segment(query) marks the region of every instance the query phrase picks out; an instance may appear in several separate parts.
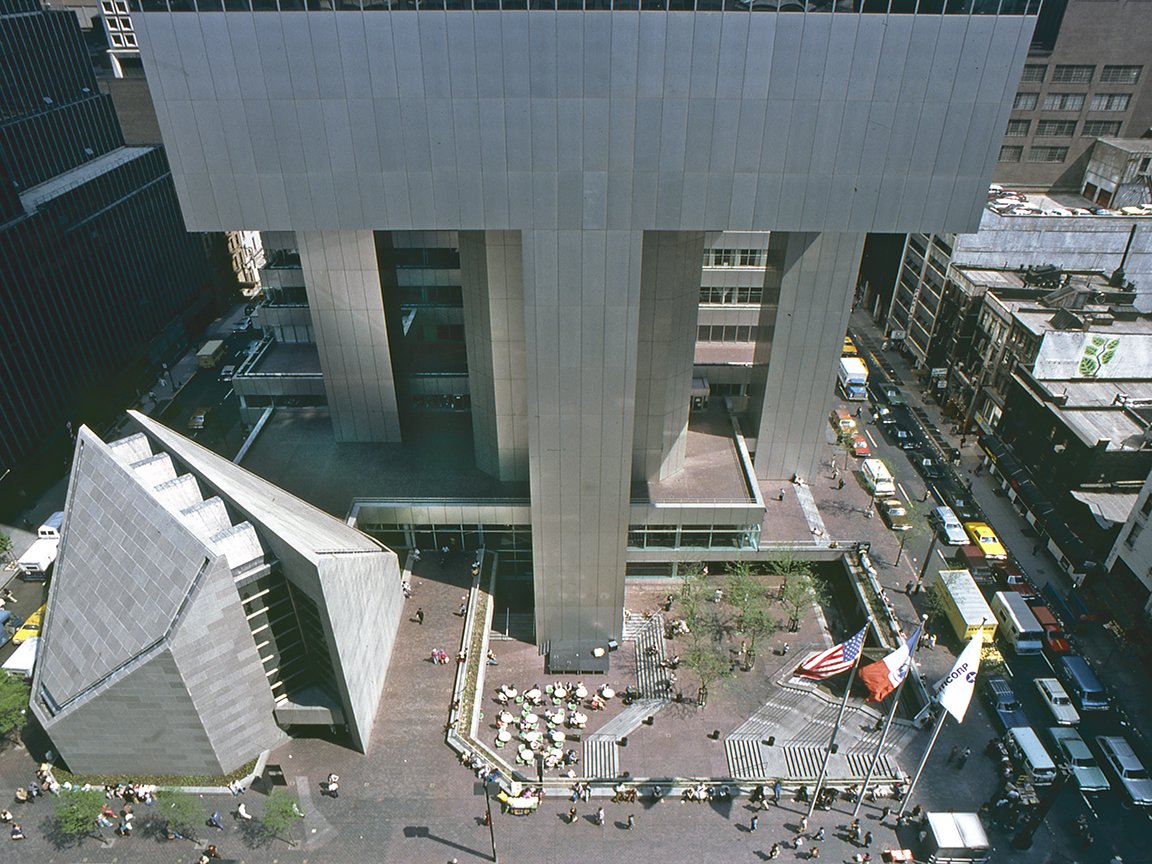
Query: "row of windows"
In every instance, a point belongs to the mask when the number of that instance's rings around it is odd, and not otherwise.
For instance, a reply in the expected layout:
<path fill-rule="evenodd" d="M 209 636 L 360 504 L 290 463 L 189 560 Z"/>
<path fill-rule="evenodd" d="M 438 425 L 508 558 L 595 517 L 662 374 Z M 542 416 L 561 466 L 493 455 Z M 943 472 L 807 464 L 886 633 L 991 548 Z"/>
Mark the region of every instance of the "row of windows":
<path fill-rule="evenodd" d="M 1087 84 L 1092 82 L 1096 69 L 1096 65 L 1070 65 L 1060 64 L 1055 66 L 1051 79 L 1052 83 L 1066 83 Z M 1126 84 L 1136 84 L 1139 80 L 1144 66 L 1138 65 L 1104 65 L 1099 79 L 1101 83 Z M 1021 77 L 1022 82 L 1040 83 L 1045 81 L 1048 68 L 1047 64 L 1026 64 Z"/>
<path fill-rule="evenodd" d="M 762 300 L 762 287 L 701 287 L 700 304 L 719 305 L 746 304 L 759 304 Z"/>
<path fill-rule="evenodd" d="M 1043 111 L 1081 111 L 1084 107 L 1087 94 L 1077 93 L 1050 93 L 1045 95 L 1041 104 L 1038 93 L 1017 93 L 1013 105 L 1013 110 L 1035 110 L 1039 105 Z M 1131 99 L 1130 94 L 1118 93 L 1103 93 L 1093 95 L 1089 104 L 1089 111 L 1128 111 Z"/>
<path fill-rule="evenodd" d="M 1036 126 L 1035 133 L 1036 137 L 1071 137 L 1075 136 L 1078 120 L 1039 120 Z M 1086 120 L 1082 126 L 1080 134 L 1087 137 L 1117 136 L 1122 128 L 1122 121 Z M 1006 132 L 1006 137 L 1027 137 L 1031 131 L 1031 120 L 1010 120 Z"/>
<path fill-rule="evenodd" d="M 751 342 L 754 338 L 753 332 L 755 328 L 745 325 L 698 325 L 698 331 L 697 340 L 701 342 Z"/>
<path fill-rule="evenodd" d="M 703 254 L 703 267 L 766 267 L 767 251 L 763 249 L 706 249 Z"/>
<path fill-rule="evenodd" d="M 341 11 L 436 10 L 462 11 L 509 10 L 575 10 L 674 11 L 793 12 L 889 14 L 958 15 L 1037 15 L 1040 8 L 1040 0 L 278 0 L 204 0 L 130 0 L 133 11 L 156 12 L 231 11 Z"/>
<path fill-rule="evenodd" d="M 634 525 L 629 528 L 627 546 L 632 549 L 667 548 L 726 549 L 738 548 L 745 549 L 756 549 L 759 542 L 760 526 L 705 525 L 655 526 Z"/>
<path fill-rule="evenodd" d="M 1069 148 L 1057 146 L 1035 146 L 1028 149 L 1028 161 L 1035 163 L 1059 163 L 1066 160 Z M 998 162 L 1018 162 L 1022 160 L 1024 148 L 1020 146 L 1005 145 L 1001 147 Z"/>

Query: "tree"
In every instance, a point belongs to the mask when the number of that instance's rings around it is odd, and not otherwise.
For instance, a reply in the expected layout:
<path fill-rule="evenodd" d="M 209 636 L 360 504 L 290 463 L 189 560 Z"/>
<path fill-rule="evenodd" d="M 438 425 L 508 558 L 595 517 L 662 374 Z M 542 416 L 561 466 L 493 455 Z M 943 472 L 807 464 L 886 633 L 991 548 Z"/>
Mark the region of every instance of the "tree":
<path fill-rule="evenodd" d="M 205 808 L 201 800 L 196 796 L 181 790 L 164 790 L 158 794 L 158 804 L 157 811 L 165 820 L 170 830 L 193 840 L 195 831 L 206 822 Z"/>
<path fill-rule="evenodd" d="M 105 799 L 102 790 L 91 789 L 87 790 L 75 790 L 59 796 L 54 818 L 56 828 L 63 835 L 70 839 L 79 840 L 85 837 L 95 837 L 104 843 L 104 839 L 97 830 L 97 819 Z"/>
<path fill-rule="evenodd" d="M 0 671 L 0 737 L 7 738 L 14 732 L 23 728 L 26 718 L 26 713 L 29 703 L 30 688 L 28 684 L 19 678 Z"/>
<path fill-rule="evenodd" d="M 826 592 L 823 585 L 815 581 L 811 569 L 805 565 L 803 570 L 794 571 L 783 586 L 781 600 L 789 613 L 789 631 L 796 632 L 799 628 L 799 622 L 804 609 L 812 604 L 824 602 L 826 598 Z"/>
<path fill-rule="evenodd" d="M 771 616 L 762 596 L 754 602 L 747 605 L 741 612 L 737 622 L 738 629 L 748 637 L 748 643 L 744 671 L 750 670 L 754 664 L 758 639 L 770 637 L 779 630 L 780 624 L 775 618 Z"/>
<path fill-rule="evenodd" d="M 695 672 L 700 681 L 696 704 L 703 709 L 706 705 L 710 685 L 716 681 L 729 676 L 731 672 L 731 663 L 726 654 L 713 644 L 699 642 L 689 648 L 681 661 L 683 665 Z"/>
<path fill-rule="evenodd" d="M 693 642 L 700 639 L 705 629 L 704 613 L 707 593 L 707 574 L 702 565 L 690 564 L 681 569 L 682 580 L 679 595 L 679 599 L 684 610 L 684 617 L 689 629 L 689 635 Z"/>
<path fill-rule="evenodd" d="M 11 537 L 7 532 L 0 531 L 0 560 L 11 561 L 13 545 Z"/>
<path fill-rule="evenodd" d="M 295 847 L 296 843 L 285 835 L 288 830 L 298 819 L 302 819 L 303 815 L 299 808 L 297 799 L 283 790 L 277 789 L 270 794 L 266 802 L 265 813 L 262 822 L 264 832 L 270 838 L 281 839 L 289 845 Z"/>
<path fill-rule="evenodd" d="M 746 561 L 728 562 L 726 569 L 727 582 L 726 586 L 729 602 L 741 610 L 762 591 L 753 574 L 752 566 Z"/>

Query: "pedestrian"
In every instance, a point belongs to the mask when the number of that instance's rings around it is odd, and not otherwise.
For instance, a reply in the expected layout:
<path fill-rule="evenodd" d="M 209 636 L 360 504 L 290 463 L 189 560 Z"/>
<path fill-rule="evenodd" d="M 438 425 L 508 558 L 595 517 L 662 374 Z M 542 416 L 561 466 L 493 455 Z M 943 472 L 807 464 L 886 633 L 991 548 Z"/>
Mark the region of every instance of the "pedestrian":
<path fill-rule="evenodd" d="M 859 818 L 852 820 L 849 825 L 849 837 L 852 843 L 856 843 L 860 840 L 860 829 Z"/>
<path fill-rule="evenodd" d="M 221 811 L 217 809 L 207 821 L 208 826 L 224 831 L 224 824 L 223 824 Z"/>
<path fill-rule="evenodd" d="M 825 840 L 825 827 L 821 826 L 818 830 L 813 836 L 813 840 L 819 842 Z"/>
<path fill-rule="evenodd" d="M 957 766 L 958 770 L 963 768 L 968 759 L 971 755 L 971 748 L 966 747 L 961 753 L 957 761 Z"/>
<path fill-rule="evenodd" d="M 626 830 L 632 830 L 634 826 L 635 822 L 635 818 L 633 814 L 629 814 L 627 818 L 626 826 Z"/>
<path fill-rule="evenodd" d="M 953 746 L 946 760 L 945 764 L 949 764 L 956 760 L 959 754 L 960 750 L 958 746 Z"/>
<path fill-rule="evenodd" d="M 252 815 L 248 812 L 244 803 L 240 803 L 236 812 L 237 818 L 246 821 L 250 821 L 253 819 Z"/>
<path fill-rule="evenodd" d="M 873 834 L 871 831 L 867 831 L 864 835 L 863 842 L 864 847 L 869 848 L 873 840 Z"/>
<path fill-rule="evenodd" d="M 798 851 L 802 848 L 805 842 L 805 838 L 802 832 L 794 838 L 793 843 L 793 848 Z"/>
<path fill-rule="evenodd" d="M 820 854 L 820 850 L 818 846 L 813 846 L 810 851 L 808 856 L 810 860 L 813 859 L 818 859 Z"/>
<path fill-rule="evenodd" d="M 785 500 L 785 489 L 781 488 L 778 494 L 778 501 L 782 501 Z"/>
<path fill-rule="evenodd" d="M 573 805 L 568 812 L 568 816 L 567 818 L 568 824 L 574 824 L 577 820 L 578 816 L 577 812 L 577 808 Z"/>
<path fill-rule="evenodd" d="M 26 839 L 21 827 L 19 823 L 13 822 L 11 827 L 10 838 L 14 841 Z"/>
<path fill-rule="evenodd" d="M 880 820 L 882 822 L 888 818 L 891 812 L 891 806 L 885 806 L 882 810 Z"/>
<path fill-rule="evenodd" d="M 908 581 L 905 587 L 905 592 L 906 596 L 911 596 L 912 593 L 913 583 L 912 581 Z"/>
<path fill-rule="evenodd" d="M 858 406 L 855 412 L 855 417 L 859 419 L 862 415 L 862 406 Z"/>
<path fill-rule="evenodd" d="M 841 477 L 838 481 L 838 487 L 837 485 L 838 490 L 842 490 L 845 486 L 845 481 L 843 477 Z"/>
<path fill-rule="evenodd" d="M 598 807 L 596 814 L 596 825 L 603 827 L 605 824 L 605 815 L 603 807 Z"/>
<path fill-rule="evenodd" d="M 800 823 L 800 827 L 799 829 L 801 833 L 807 832 L 809 823 L 808 817 L 806 815 L 801 818 Z"/>
<path fill-rule="evenodd" d="M 461 602 L 457 613 L 459 617 L 465 617 L 467 609 L 467 597 L 465 596 L 461 598 Z"/>
<path fill-rule="evenodd" d="M 756 832 L 758 825 L 758 815 L 752 815 L 750 822 L 750 832 Z"/>
<path fill-rule="evenodd" d="M 1040 551 L 1041 545 L 1037 544 L 1033 546 L 1032 552 L 1032 556 L 1037 556 L 1039 551 Z"/>
<path fill-rule="evenodd" d="M 486 664 L 494 666 L 499 664 L 492 649 L 488 649 L 486 656 Z"/>
<path fill-rule="evenodd" d="M 424 619 L 424 612 L 422 608 L 418 608 L 415 613 L 415 619 L 418 624 L 422 626 Z"/>
<path fill-rule="evenodd" d="M 780 847 L 778 843 L 773 843 L 773 844 L 769 851 L 768 856 L 769 859 L 774 859 L 779 857 L 780 853 Z"/>
<path fill-rule="evenodd" d="M 214 845 L 209 845 L 205 850 L 204 854 L 210 859 L 219 859 L 220 855 L 216 846 Z"/>
<path fill-rule="evenodd" d="M 937 641 L 937 635 L 933 632 L 929 634 L 928 641 L 929 649 L 934 651 Z"/>
<path fill-rule="evenodd" d="M 330 797 L 334 799 L 339 798 L 339 775 L 335 773 L 330 773 L 327 778 L 325 785 L 325 793 Z"/>

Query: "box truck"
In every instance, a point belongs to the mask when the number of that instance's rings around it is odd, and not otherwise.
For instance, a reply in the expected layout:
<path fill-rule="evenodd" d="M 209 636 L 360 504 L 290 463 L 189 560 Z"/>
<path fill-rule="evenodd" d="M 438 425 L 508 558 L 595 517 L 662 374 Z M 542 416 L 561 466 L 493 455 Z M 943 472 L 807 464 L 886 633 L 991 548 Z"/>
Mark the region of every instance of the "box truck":
<path fill-rule="evenodd" d="M 867 367 L 863 360 L 858 357 L 842 357 L 839 362 L 838 383 L 845 398 L 851 401 L 865 401 L 867 397 L 867 390 L 868 374 Z"/>
<path fill-rule="evenodd" d="M 941 570 L 935 587 L 947 618 L 958 638 L 966 642 L 982 631 L 986 642 L 990 642 L 996 633 L 997 621 L 975 581 L 967 570 Z"/>

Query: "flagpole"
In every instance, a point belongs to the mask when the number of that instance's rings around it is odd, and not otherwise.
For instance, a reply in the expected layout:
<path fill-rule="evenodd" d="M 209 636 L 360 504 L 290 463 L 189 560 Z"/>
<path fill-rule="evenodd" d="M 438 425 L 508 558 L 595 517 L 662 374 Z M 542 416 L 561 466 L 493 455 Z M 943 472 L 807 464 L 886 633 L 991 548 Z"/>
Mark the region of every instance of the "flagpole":
<path fill-rule="evenodd" d="M 870 762 L 866 777 L 862 786 L 852 814 L 853 819 L 857 818 L 863 802 L 875 773 L 882 750 L 892 725 L 904 684 L 911 675 L 911 665 L 914 661 L 915 646 L 911 646 L 909 657 L 909 669 L 897 686 L 893 694 L 891 706 L 874 753 Z M 920 620 L 921 636 L 923 627 L 927 620 L 927 615 L 922 615 Z"/>
<path fill-rule="evenodd" d="M 842 721 L 860 660 L 863 655 L 863 643 L 867 638 L 866 633 L 851 667 L 850 675 L 833 729 L 823 759 L 819 775 L 806 817 L 807 821 L 811 819 L 825 781 L 829 762 Z M 865 627 L 870 628 L 873 623 L 873 618 L 869 615 Z"/>
<path fill-rule="evenodd" d="M 941 730 L 948 711 L 941 710 L 927 748 L 922 756 L 919 764 L 897 814 L 897 820 L 903 815 L 911 799 L 914 790 Z"/>

